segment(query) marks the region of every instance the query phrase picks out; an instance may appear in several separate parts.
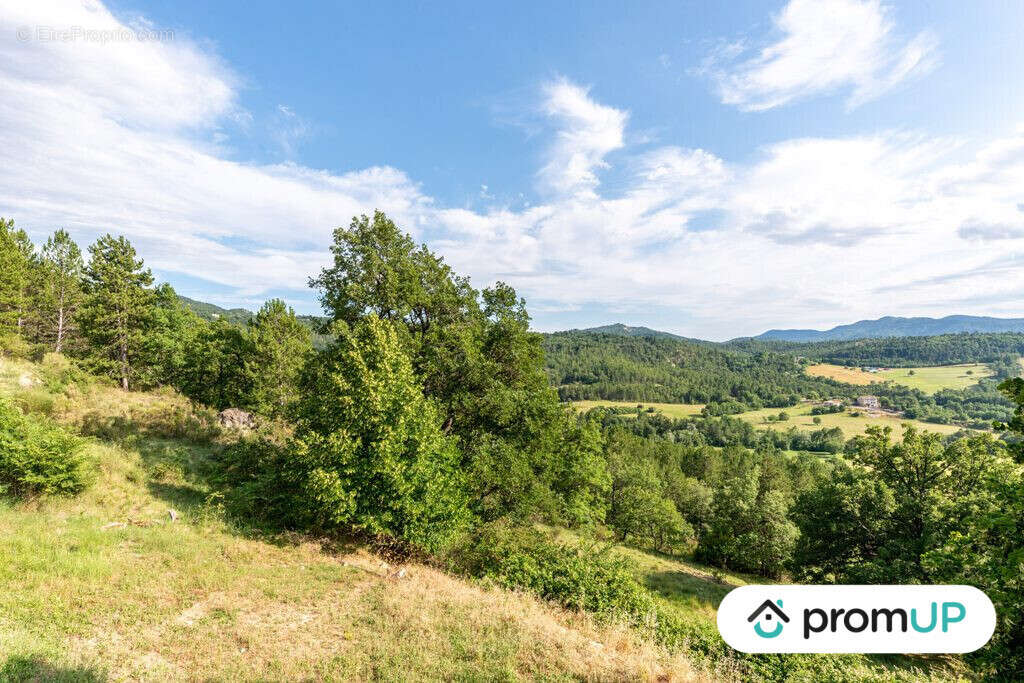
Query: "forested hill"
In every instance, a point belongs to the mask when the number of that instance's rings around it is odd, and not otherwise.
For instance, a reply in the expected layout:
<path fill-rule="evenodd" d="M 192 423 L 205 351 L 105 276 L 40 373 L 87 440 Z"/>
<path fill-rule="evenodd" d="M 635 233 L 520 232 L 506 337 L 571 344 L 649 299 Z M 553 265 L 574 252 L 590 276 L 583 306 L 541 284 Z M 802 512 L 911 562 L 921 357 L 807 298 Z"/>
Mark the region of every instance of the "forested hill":
<path fill-rule="evenodd" d="M 244 325 L 254 318 L 255 313 L 243 308 L 226 309 L 212 304 L 177 295 L 181 302 L 201 318 L 208 321 L 223 320 L 235 325 Z M 297 315 L 296 319 L 311 331 L 314 348 L 320 349 L 325 348 L 330 340 L 329 336 L 322 334 L 324 318 L 310 315 Z"/>
<path fill-rule="evenodd" d="M 605 334 L 634 337 L 647 337 L 673 339 L 706 344 L 711 344 L 714 342 L 708 342 L 703 340 L 685 337 L 671 333 L 657 330 L 642 326 L 630 326 L 620 323 L 616 323 L 607 325 L 579 330 L 570 330 L 567 332 L 578 332 L 594 334 Z"/>
<path fill-rule="evenodd" d="M 646 337 L 574 331 L 545 334 L 544 343 L 548 371 L 563 400 L 599 399 L 728 404 L 733 401 L 751 407 L 792 405 L 802 397 L 833 394 L 843 386 L 831 380 L 806 376 L 793 354 L 764 351 L 748 353 L 723 349 L 709 344 L 662 337 Z"/>
<path fill-rule="evenodd" d="M 1024 333 L 1001 333 L 995 334 L 963 333 L 923 337 L 898 337 L 844 341 L 828 341 L 808 343 L 751 339 L 734 340 L 725 344 L 725 348 L 748 353 L 767 352 L 786 353 L 811 360 L 850 366 L 912 367 L 930 365 L 947 365 L 965 363 L 1015 363 L 1017 358 L 1024 355 Z"/>
<path fill-rule="evenodd" d="M 218 319 L 222 319 L 235 324 L 245 324 L 255 316 L 253 312 L 243 308 L 225 309 L 210 303 L 199 301 L 178 295 L 178 299 L 201 318 L 208 321 L 213 321 Z"/>
<path fill-rule="evenodd" d="M 970 332 L 979 333 L 1024 332 L 1024 319 L 1000 318 L 978 316 L 954 315 L 941 318 L 888 316 L 875 320 L 864 320 L 822 331 L 805 329 L 780 329 L 770 330 L 754 338 L 760 340 L 776 340 L 802 342 L 848 340 L 873 338 L 915 336 L 930 336 Z"/>

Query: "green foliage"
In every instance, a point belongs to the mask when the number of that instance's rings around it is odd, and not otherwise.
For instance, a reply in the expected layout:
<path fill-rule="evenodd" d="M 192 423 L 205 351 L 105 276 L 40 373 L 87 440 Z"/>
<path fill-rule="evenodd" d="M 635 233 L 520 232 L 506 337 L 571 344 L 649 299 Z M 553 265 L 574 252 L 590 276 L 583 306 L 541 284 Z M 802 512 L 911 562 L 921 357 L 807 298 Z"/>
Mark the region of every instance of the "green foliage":
<path fill-rule="evenodd" d="M 683 552 L 695 537 L 694 529 L 684 517 L 676 501 L 688 503 L 687 497 L 694 492 L 688 490 L 685 478 L 680 475 L 672 481 L 667 473 L 680 471 L 669 467 L 660 472 L 659 464 L 642 441 L 625 433 L 620 432 L 610 435 L 608 447 L 608 468 L 612 478 L 609 494 L 609 510 L 606 521 L 619 538 L 641 547 L 672 553 Z M 670 490 L 670 481 L 676 488 Z"/>
<path fill-rule="evenodd" d="M 265 439 L 244 442 L 225 454 L 220 481 L 231 506 L 293 528 L 352 532 L 397 539 L 432 552 L 450 543 L 468 524 L 467 502 L 454 441 L 441 433 L 435 405 L 422 395 L 407 357 L 390 325 L 372 316 L 339 335 L 338 341 L 314 360 L 302 374 L 302 398 L 296 407 L 297 435 L 283 447 Z"/>
<path fill-rule="evenodd" d="M 889 429 L 870 428 L 866 436 L 853 439 L 848 453 L 854 467 L 838 466 L 829 480 L 818 489 L 803 493 L 794 511 L 802 532 L 796 553 L 795 567 L 802 576 L 817 580 L 831 578 L 839 582 L 882 583 L 927 583 L 933 581 L 921 558 L 940 545 L 961 523 L 963 514 L 980 489 L 985 475 L 995 464 L 1003 447 L 986 434 L 943 443 L 940 434 L 921 433 L 908 426 L 900 443 L 892 443 Z"/>
<path fill-rule="evenodd" d="M 14 335 L 21 335 L 26 322 L 32 282 L 34 260 L 33 245 L 24 230 L 15 229 L 13 220 L 0 217 L 0 340 L 7 339 Z M 8 342 L 4 345 L 13 350 L 17 348 L 16 343 Z"/>
<path fill-rule="evenodd" d="M 799 531 L 787 516 L 790 503 L 780 469 L 779 456 L 773 452 L 757 453 L 734 448 L 725 450 L 726 470 L 713 488 L 713 499 L 706 532 L 701 536 L 695 555 L 699 560 L 715 565 L 777 578 L 789 562 Z"/>
<path fill-rule="evenodd" d="M 59 229 L 50 237 L 42 248 L 38 271 L 38 286 L 35 298 L 35 312 L 38 340 L 47 344 L 55 353 L 63 353 L 69 342 L 74 342 L 77 330 L 76 315 L 83 298 L 82 281 L 85 267 L 81 251 L 65 230 Z"/>
<path fill-rule="evenodd" d="M 412 362 L 422 393 L 437 405 L 443 431 L 457 438 L 470 490 L 470 504 L 476 517 L 487 521 L 506 516 L 523 519 L 532 516 L 578 524 L 600 521 L 604 511 L 593 507 L 607 483 L 598 438 L 593 428 L 577 428 L 548 385 L 540 336 L 530 332 L 525 303 L 503 282 L 479 292 L 424 246 L 419 247 L 380 211 L 372 217 L 355 218 L 349 227 L 334 231 L 333 264 L 310 283 L 319 290 L 323 307 L 336 324 L 352 325 L 371 314 L 391 324 Z"/>
<path fill-rule="evenodd" d="M 475 576 L 488 578 L 507 588 L 525 590 L 573 609 L 581 609 L 609 619 L 624 619 L 639 624 L 655 609 L 655 603 L 644 587 L 636 580 L 634 571 L 625 559 L 615 556 L 608 547 L 582 543 L 570 546 L 549 540 L 541 533 L 529 528 L 498 525 L 485 526 L 468 546 L 459 549 L 454 558 L 459 568 Z"/>
<path fill-rule="evenodd" d="M 154 282 L 151 272 L 143 267 L 143 260 L 137 259 L 135 250 L 123 236 L 116 238 L 106 234 L 89 247 L 90 260 L 85 272 L 84 286 L 86 298 L 79 315 L 81 330 L 91 346 L 90 360 L 96 368 L 115 379 L 127 390 L 133 381 L 136 370 L 133 366 L 141 352 L 144 340 L 144 332 L 152 316 L 153 294 L 148 288 Z"/>
<path fill-rule="evenodd" d="M 84 442 L 55 425 L 43 419 L 25 416 L 8 401 L 0 398 L 0 492 L 16 496 L 57 495 L 74 495 L 85 489 L 94 477 L 92 463 L 83 455 Z"/>
<path fill-rule="evenodd" d="M 248 333 L 251 341 L 252 351 L 247 360 L 246 370 L 253 381 L 252 394 L 248 404 L 259 413 L 271 416 L 283 416 L 298 398 L 298 378 L 304 364 L 312 351 L 311 334 L 308 328 L 298 321 L 294 311 L 278 298 L 264 304 L 249 325 Z"/>

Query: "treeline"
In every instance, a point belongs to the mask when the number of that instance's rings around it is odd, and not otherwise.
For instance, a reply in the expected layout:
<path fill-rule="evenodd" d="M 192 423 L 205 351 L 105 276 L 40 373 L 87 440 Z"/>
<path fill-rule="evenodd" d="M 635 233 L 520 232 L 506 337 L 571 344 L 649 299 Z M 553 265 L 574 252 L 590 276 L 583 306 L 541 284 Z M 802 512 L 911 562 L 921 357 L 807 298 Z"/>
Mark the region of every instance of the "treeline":
<path fill-rule="evenodd" d="M 295 399 L 297 376 L 312 348 L 310 329 L 297 320 L 295 313 L 278 299 L 267 302 L 244 326 L 221 319 L 207 322 L 184 305 L 169 284 L 155 285 L 153 275 L 127 239 L 106 234 L 82 252 L 66 231 L 58 230 L 39 248 L 10 220 L 0 219 L 0 352 L 38 358 L 51 351 L 77 359 L 84 367 L 119 384 L 124 389 L 144 389 L 170 385 L 194 400 L 216 408 L 237 407 L 272 416 L 282 416 Z"/>
<path fill-rule="evenodd" d="M 621 539 L 646 548 L 675 553 L 690 542 L 695 558 L 711 565 L 773 577 L 786 573 L 795 580 L 818 583 L 914 584 L 921 583 L 966 583 L 983 589 L 995 602 L 1000 624 L 990 645 L 971 658 L 989 675 L 1017 681 L 1024 672 L 1024 588 L 1021 569 L 1024 531 L 1024 459 L 1020 437 L 1024 427 L 1024 379 L 1009 380 L 1002 388 L 1018 402 L 1015 418 L 1008 426 L 1017 435 L 1010 446 L 990 434 L 962 433 L 946 437 L 907 428 L 901 441 L 877 426 L 843 444 L 840 436 L 820 429 L 821 438 L 840 444 L 841 457 L 783 453 L 785 434 L 756 431 L 735 418 L 677 419 L 643 413 L 632 419 L 598 408 L 589 413 L 604 424 L 612 483 L 607 523 Z"/>
<path fill-rule="evenodd" d="M 544 344 L 547 370 L 562 399 L 567 401 L 593 399 L 688 403 L 734 403 L 745 409 L 792 406 L 804 397 L 832 397 L 843 385 L 828 379 L 808 377 L 792 355 L 771 352 L 741 353 L 677 339 L 627 336 L 581 332 L 561 332 L 545 335 Z"/>
<path fill-rule="evenodd" d="M 849 366 L 904 367 L 974 363 L 998 363 L 1024 356 L 1024 333 L 960 333 L 922 337 L 894 337 L 845 341 L 793 342 L 747 339 L 734 340 L 725 344 L 726 348 L 749 353 L 775 352 L 801 356 L 811 360 Z"/>
<path fill-rule="evenodd" d="M 544 335 L 547 371 L 563 401 L 594 399 L 649 402 L 706 403 L 705 414 L 711 416 L 731 415 L 754 409 L 793 406 L 802 399 L 842 398 L 851 401 L 860 394 L 878 394 L 885 408 L 904 412 L 907 418 L 986 429 L 995 421 L 1008 420 L 1013 406 L 997 388 L 998 380 L 1018 375 L 1021 369 L 1016 356 L 1004 355 L 1011 338 L 1024 335 L 946 335 L 942 337 L 863 340 L 864 344 L 906 352 L 906 364 L 939 362 L 936 358 L 925 359 L 911 352 L 925 350 L 934 339 L 939 347 L 975 363 L 988 359 L 995 376 L 961 390 L 945 389 L 933 395 L 890 382 L 856 386 L 806 375 L 804 365 L 812 360 L 828 360 L 799 354 L 844 345 L 855 346 L 863 342 L 829 342 L 810 344 L 749 341 L 753 346 L 729 342 L 747 351 L 729 350 L 678 339 L 616 335 L 574 331 Z"/>

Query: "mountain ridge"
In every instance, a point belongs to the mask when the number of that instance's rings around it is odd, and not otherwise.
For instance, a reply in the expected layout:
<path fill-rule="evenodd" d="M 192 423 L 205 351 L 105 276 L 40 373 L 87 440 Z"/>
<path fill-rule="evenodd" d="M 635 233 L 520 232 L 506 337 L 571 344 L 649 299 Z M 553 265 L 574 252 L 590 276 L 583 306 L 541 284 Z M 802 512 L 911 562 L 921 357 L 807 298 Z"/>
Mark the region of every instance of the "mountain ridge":
<path fill-rule="evenodd" d="M 886 316 L 873 320 L 863 320 L 823 330 L 805 329 L 773 329 L 751 338 L 757 340 L 802 342 L 829 341 L 848 341 L 858 339 L 913 336 L 934 336 L 946 334 L 973 333 L 1024 332 L 1024 318 L 999 318 L 987 316 L 951 315 L 940 318 Z"/>

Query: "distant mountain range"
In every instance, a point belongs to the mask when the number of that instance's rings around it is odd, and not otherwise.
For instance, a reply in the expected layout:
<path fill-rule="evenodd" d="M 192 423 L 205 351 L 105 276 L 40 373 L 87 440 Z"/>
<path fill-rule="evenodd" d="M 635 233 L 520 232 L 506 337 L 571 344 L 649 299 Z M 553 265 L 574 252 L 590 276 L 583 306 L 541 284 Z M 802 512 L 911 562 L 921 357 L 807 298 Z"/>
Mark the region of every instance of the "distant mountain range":
<path fill-rule="evenodd" d="M 753 337 L 735 339 L 728 343 L 749 340 L 797 342 L 846 341 L 860 339 L 911 336 L 930 336 L 963 333 L 987 333 L 1010 332 L 1024 333 L 1024 318 L 1000 318 L 981 316 L 953 315 L 941 318 L 885 316 L 876 320 L 865 320 L 850 324 L 837 326 L 827 330 L 799 329 L 773 329 Z M 639 337 L 666 338 L 693 342 L 712 343 L 642 326 L 630 326 L 617 323 L 591 328 L 571 330 L 577 332 Z"/>
<path fill-rule="evenodd" d="M 887 316 L 876 320 L 865 320 L 824 330 L 798 329 L 782 329 L 770 330 L 753 338 L 761 340 L 773 340 L 803 342 L 828 341 L 845 341 L 857 339 L 908 336 L 929 336 L 969 332 L 984 333 L 1007 332 L 1024 332 L 1024 318 L 1000 318 L 977 316 L 953 315 L 941 318 L 915 317 L 908 318 Z"/>

